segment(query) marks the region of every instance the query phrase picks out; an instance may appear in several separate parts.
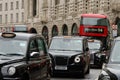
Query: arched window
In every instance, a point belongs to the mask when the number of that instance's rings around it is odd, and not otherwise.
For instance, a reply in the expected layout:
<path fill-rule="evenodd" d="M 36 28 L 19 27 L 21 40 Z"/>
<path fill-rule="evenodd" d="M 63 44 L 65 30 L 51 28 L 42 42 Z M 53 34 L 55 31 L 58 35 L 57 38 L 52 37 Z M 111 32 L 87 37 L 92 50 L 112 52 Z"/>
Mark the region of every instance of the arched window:
<path fill-rule="evenodd" d="M 56 25 L 54 25 L 52 29 L 52 37 L 59 35 L 58 34 L 58 29 Z"/>
<path fill-rule="evenodd" d="M 64 24 L 62 28 L 62 35 L 68 35 L 68 29 L 66 24 Z"/>
<path fill-rule="evenodd" d="M 49 40 L 48 31 L 48 29 L 45 25 L 42 30 L 42 34 L 44 37 L 48 45 Z"/>
<path fill-rule="evenodd" d="M 76 23 L 74 23 L 71 30 L 71 35 L 78 35 L 78 28 Z"/>

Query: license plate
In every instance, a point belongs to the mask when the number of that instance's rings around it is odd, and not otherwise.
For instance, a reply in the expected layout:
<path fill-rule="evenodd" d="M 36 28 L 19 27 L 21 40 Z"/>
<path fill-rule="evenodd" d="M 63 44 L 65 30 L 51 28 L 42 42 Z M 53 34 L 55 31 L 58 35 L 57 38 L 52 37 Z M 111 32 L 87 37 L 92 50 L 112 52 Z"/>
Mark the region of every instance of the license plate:
<path fill-rule="evenodd" d="M 65 66 L 55 66 L 55 70 L 67 70 L 67 67 Z"/>

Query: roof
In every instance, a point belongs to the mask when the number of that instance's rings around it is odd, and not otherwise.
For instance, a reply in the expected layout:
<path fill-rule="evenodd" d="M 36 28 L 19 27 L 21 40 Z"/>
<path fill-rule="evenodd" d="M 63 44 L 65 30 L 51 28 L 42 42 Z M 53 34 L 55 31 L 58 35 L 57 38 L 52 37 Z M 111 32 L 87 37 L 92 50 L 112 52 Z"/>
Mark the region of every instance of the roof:
<path fill-rule="evenodd" d="M 41 36 L 37 34 L 25 33 L 14 33 L 17 35 L 13 38 L 16 39 L 22 39 L 27 40 L 32 37 L 37 36 Z M 0 39 L 4 37 L 1 36 L 3 34 L 1 33 L 0 32 Z"/>
<path fill-rule="evenodd" d="M 107 18 L 107 16 L 102 14 L 81 14 L 81 16 L 88 17 L 101 18 Z"/>

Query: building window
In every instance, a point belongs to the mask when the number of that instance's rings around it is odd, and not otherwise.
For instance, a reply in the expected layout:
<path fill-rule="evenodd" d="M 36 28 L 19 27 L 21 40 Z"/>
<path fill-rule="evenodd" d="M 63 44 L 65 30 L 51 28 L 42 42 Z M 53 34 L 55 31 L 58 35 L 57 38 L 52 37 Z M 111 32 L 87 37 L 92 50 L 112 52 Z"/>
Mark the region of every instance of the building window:
<path fill-rule="evenodd" d="M 5 16 L 5 23 L 7 23 L 8 17 L 7 13 Z"/>
<path fill-rule="evenodd" d="M 17 12 L 16 14 L 16 22 L 18 22 L 19 18 L 19 14 Z"/>
<path fill-rule="evenodd" d="M 36 16 L 37 8 L 37 0 L 33 0 L 33 16 Z"/>
<path fill-rule="evenodd" d="M 2 22 L 2 15 L 0 15 L 0 25 Z"/>
<path fill-rule="evenodd" d="M 20 2 L 16 1 L 16 9 L 19 9 L 19 3 Z"/>
<path fill-rule="evenodd" d="M 13 10 L 13 2 L 11 2 L 11 10 Z"/>
<path fill-rule="evenodd" d="M 0 4 L 0 11 L 2 11 L 2 4 Z"/>
<path fill-rule="evenodd" d="M 22 0 L 22 10 L 24 7 L 24 0 Z"/>
<path fill-rule="evenodd" d="M 60 0 L 55 0 L 55 5 L 58 5 L 60 2 Z"/>
<path fill-rule="evenodd" d="M 11 24 L 13 21 L 13 14 L 11 14 Z"/>
<path fill-rule="evenodd" d="M 9 4 L 5 3 L 5 11 L 9 10 L 8 9 L 8 5 Z"/>
<path fill-rule="evenodd" d="M 22 20 L 20 21 L 24 22 L 24 12 L 22 12 Z"/>
<path fill-rule="evenodd" d="M 69 2 L 69 0 L 65 0 L 65 3 Z"/>

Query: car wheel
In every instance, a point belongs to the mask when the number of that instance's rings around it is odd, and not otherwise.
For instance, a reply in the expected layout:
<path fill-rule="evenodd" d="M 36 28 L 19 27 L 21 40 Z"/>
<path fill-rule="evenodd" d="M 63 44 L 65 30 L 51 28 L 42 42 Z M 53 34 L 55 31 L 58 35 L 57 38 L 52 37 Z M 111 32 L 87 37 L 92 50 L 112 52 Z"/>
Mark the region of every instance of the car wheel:
<path fill-rule="evenodd" d="M 47 74 L 47 79 L 45 80 L 50 80 L 51 76 L 50 77 L 50 73 Z"/>
<path fill-rule="evenodd" d="M 29 75 L 25 74 L 23 75 L 21 80 L 30 80 Z"/>
<path fill-rule="evenodd" d="M 85 74 L 84 69 L 83 71 L 78 73 L 77 76 L 79 78 L 84 78 L 85 76 Z"/>
<path fill-rule="evenodd" d="M 80 72 L 80 77 L 83 78 L 85 77 L 85 73 L 83 71 L 81 74 Z"/>

